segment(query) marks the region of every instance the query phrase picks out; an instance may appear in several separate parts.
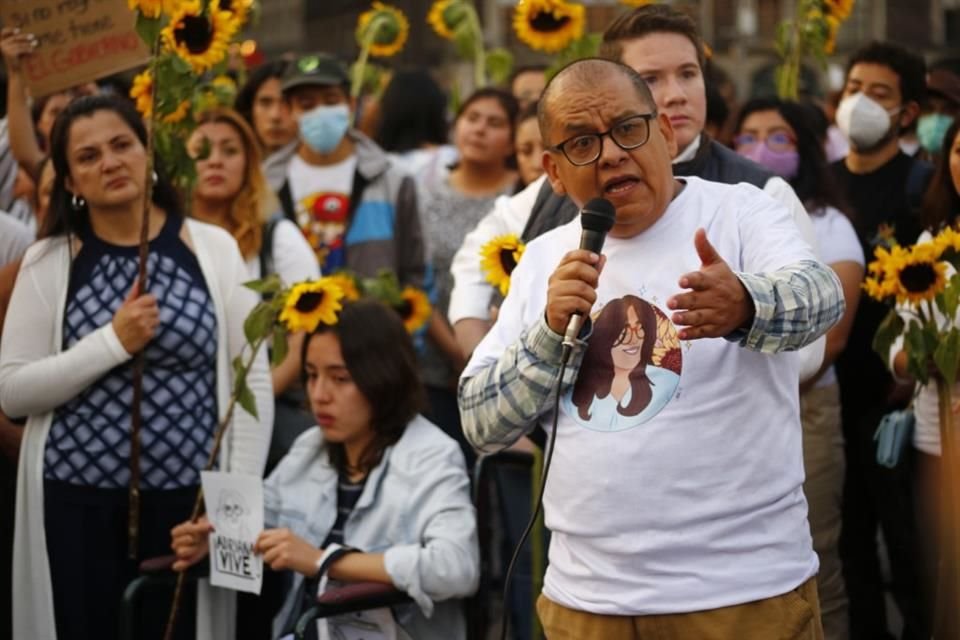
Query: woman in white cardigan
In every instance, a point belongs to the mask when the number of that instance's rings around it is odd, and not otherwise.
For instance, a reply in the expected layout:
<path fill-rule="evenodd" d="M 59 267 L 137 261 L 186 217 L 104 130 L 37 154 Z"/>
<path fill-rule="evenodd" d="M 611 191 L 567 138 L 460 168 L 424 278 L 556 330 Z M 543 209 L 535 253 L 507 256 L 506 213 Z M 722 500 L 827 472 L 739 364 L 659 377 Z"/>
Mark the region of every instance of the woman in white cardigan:
<path fill-rule="evenodd" d="M 221 229 L 181 218 L 174 189 L 155 173 L 146 295 L 136 292 L 137 252 L 146 169 L 146 132 L 137 112 L 123 99 L 96 95 L 73 102 L 60 117 L 52 135 L 52 159 L 57 174 L 43 239 L 28 250 L 15 285 L 0 345 L 0 406 L 7 415 L 28 417 L 18 468 L 14 568 L 14 637 L 44 640 L 116 637 L 122 588 L 135 574 L 139 559 L 167 553 L 169 526 L 188 517 L 200 470 L 211 448 L 213 432 L 228 403 L 232 384 L 231 362 L 244 348 L 243 320 L 258 298 L 243 286 L 245 270 L 236 242 Z M 259 420 L 238 409 L 219 460 L 219 469 L 261 475 L 272 422 L 272 391 L 265 356 L 259 357 L 247 379 L 259 407 Z M 142 350 L 146 356 L 139 463 L 140 514 L 138 559 L 127 559 L 128 488 L 132 478 L 130 418 L 132 357 Z M 202 586 L 197 593 L 197 638 L 232 638 L 232 594 Z M 138 638 L 161 637 L 165 607 L 162 597 L 142 602 Z M 184 624 L 184 637 L 193 636 L 192 625 Z"/>

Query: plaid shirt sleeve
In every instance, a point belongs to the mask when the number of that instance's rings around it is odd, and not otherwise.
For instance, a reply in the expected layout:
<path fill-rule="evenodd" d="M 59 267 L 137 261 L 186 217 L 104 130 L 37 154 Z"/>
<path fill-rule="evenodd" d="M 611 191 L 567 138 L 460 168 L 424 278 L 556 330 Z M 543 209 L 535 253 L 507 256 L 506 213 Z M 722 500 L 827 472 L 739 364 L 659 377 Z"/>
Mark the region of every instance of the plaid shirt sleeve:
<path fill-rule="evenodd" d="M 736 274 L 753 299 L 755 310 L 754 322 L 749 330 L 740 330 L 726 338 L 750 350 L 768 353 L 796 350 L 811 343 L 829 330 L 843 315 L 845 308 L 842 287 L 838 278 L 832 269 L 814 260 L 804 260 L 783 267 L 769 274 Z"/>
<path fill-rule="evenodd" d="M 539 417 L 552 410 L 561 365 L 562 337 L 551 330 L 542 316 L 539 321 L 526 331 L 493 362 L 473 376 L 461 380 L 459 387 L 459 402 L 463 428 L 467 439 L 479 450 L 487 453 L 501 450 L 533 430 Z M 585 350 L 585 342 L 579 339 L 566 369 L 560 393 L 565 393 L 574 383 Z"/>

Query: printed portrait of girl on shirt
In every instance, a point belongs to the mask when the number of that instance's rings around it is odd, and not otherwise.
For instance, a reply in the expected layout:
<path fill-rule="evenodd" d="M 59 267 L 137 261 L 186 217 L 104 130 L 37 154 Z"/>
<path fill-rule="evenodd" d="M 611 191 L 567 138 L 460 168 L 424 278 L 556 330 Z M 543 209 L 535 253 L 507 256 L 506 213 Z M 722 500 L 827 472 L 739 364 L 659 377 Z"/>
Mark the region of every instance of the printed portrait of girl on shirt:
<path fill-rule="evenodd" d="M 563 401 L 564 410 L 583 427 L 600 431 L 621 431 L 641 425 L 659 413 L 673 395 L 679 381 L 680 353 L 675 329 L 666 317 L 649 303 L 633 294 L 609 301 L 594 319 L 593 330 L 573 391 Z"/>

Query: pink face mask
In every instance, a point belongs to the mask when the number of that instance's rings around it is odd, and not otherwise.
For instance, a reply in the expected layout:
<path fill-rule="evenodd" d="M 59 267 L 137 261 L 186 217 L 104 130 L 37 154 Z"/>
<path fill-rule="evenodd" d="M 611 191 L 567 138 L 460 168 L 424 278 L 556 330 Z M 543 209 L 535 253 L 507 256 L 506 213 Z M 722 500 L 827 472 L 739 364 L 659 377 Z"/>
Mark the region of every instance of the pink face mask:
<path fill-rule="evenodd" d="M 766 144 L 761 142 L 756 144 L 751 147 L 737 150 L 739 154 L 766 168 L 782 178 L 789 180 L 797 176 L 799 165 L 799 154 L 797 150 L 783 151 L 772 151 Z"/>

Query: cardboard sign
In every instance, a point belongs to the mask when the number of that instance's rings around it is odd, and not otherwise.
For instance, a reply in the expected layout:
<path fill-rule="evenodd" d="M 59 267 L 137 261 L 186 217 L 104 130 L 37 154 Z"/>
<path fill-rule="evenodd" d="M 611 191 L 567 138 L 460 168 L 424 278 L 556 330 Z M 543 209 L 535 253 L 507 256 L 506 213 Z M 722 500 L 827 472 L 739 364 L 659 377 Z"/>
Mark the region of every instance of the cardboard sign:
<path fill-rule="evenodd" d="M 233 473 L 204 471 L 201 475 L 203 489 L 208 518 L 215 528 L 209 537 L 210 579 L 211 585 L 258 594 L 261 589 L 263 569 L 263 556 L 254 553 L 253 549 L 257 538 L 263 529 L 264 512 L 262 479 L 256 476 Z"/>
<path fill-rule="evenodd" d="M 36 97 L 59 91 L 146 63 L 149 58 L 149 51 L 135 31 L 136 14 L 128 8 L 127 0 L 1 0 L 0 5 L 0 19 L 5 25 L 35 35 L 39 43 L 33 54 L 22 59 L 22 69 L 31 94 Z"/>

